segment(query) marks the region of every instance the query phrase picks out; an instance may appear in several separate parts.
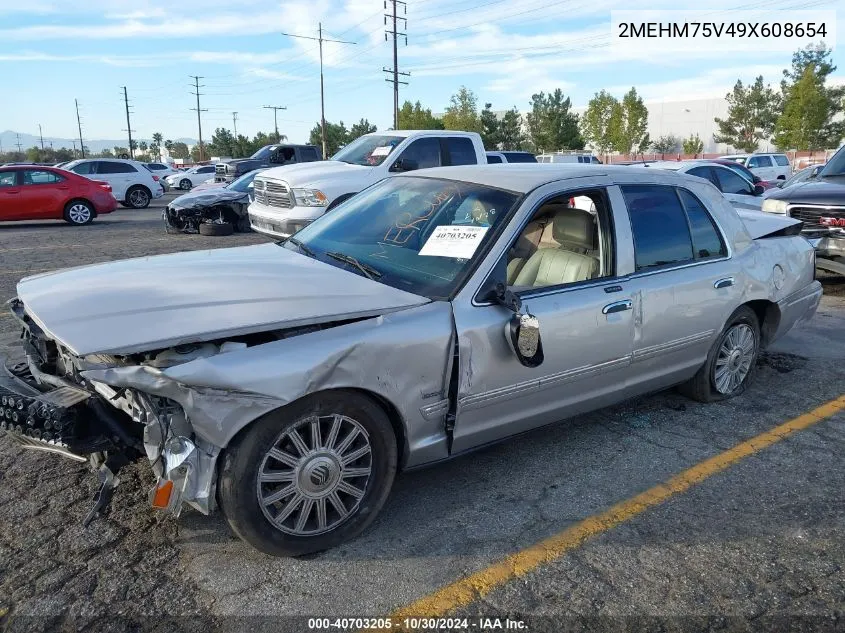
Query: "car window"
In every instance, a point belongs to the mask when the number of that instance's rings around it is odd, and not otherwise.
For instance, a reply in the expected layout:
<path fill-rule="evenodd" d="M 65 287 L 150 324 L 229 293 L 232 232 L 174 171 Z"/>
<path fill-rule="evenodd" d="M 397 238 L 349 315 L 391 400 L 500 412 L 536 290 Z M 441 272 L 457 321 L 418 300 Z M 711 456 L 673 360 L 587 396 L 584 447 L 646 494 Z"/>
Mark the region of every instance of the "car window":
<path fill-rule="evenodd" d="M 518 292 L 533 288 L 563 286 L 613 275 L 612 249 L 612 234 L 607 193 L 603 190 L 586 190 L 567 194 L 542 202 L 507 251 L 507 285 Z"/>
<path fill-rule="evenodd" d="M 439 139 L 431 137 L 416 139 L 400 154 L 399 159 L 409 159 L 417 162 L 418 168 L 428 168 L 441 166 L 440 147 Z"/>
<path fill-rule="evenodd" d="M 215 171 L 215 166 L 211 165 L 212 166 L 205 166 L 198 169 L 196 173 L 211 173 Z"/>
<path fill-rule="evenodd" d="M 693 168 L 686 172 L 687 174 L 698 177 L 703 178 L 709 181 L 719 188 L 719 183 L 716 181 L 712 171 L 709 166 L 702 166 Z"/>
<path fill-rule="evenodd" d="M 316 161 L 320 159 L 317 153 L 316 149 L 309 147 L 305 147 L 300 149 L 301 155 L 303 162 L 307 162 Z"/>
<path fill-rule="evenodd" d="M 137 172 L 134 166 L 128 163 L 115 161 L 98 161 L 97 174 L 116 174 Z"/>
<path fill-rule="evenodd" d="M 487 160 L 488 164 L 501 164 L 502 160 L 500 156 L 494 155 L 487 155 Z"/>
<path fill-rule="evenodd" d="M 787 157 L 784 155 L 774 155 L 773 157 L 775 161 L 775 163 L 779 166 L 789 166 L 789 162 Z"/>
<path fill-rule="evenodd" d="M 509 163 L 534 163 L 538 162 L 535 156 L 527 152 L 503 152 L 503 154 Z"/>
<path fill-rule="evenodd" d="M 747 165 L 749 168 L 770 167 L 772 166 L 772 159 L 768 156 L 754 156 L 748 159 Z"/>
<path fill-rule="evenodd" d="M 23 170 L 23 184 L 26 185 L 51 184 L 62 182 L 64 178 L 52 172 L 43 170 Z"/>
<path fill-rule="evenodd" d="M 157 170 L 159 171 L 163 170 L 167 170 L 167 166 L 163 164 L 156 163 L 152 163 L 147 165 L 147 167 L 153 170 Z"/>
<path fill-rule="evenodd" d="M 723 193 L 734 194 L 748 194 L 752 193 L 752 186 L 744 179 L 730 169 L 718 167 L 713 169 L 717 176 L 719 183 L 719 188 Z"/>
<path fill-rule="evenodd" d="M 16 185 L 16 171 L 8 171 L 0 173 L 0 187 L 8 187 Z"/>
<path fill-rule="evenodd" d="M 95 163 L 92 161 L 86 161 L 73 166 L 70 170 L 71 171 L 77 174 L 86 175 L 95 173 L 94 167 Z"/>
<path fill-rule="evenodd" d="M 629 213 L 634 241 L 636 270 L 638 271 L 674 265 L 694 260 L 690 231 L 684 211 L 674 187 L 655 185 L 624 185 L 622 190 Z"/>
<path fill-rule="evenodd" d="M 698 198 L 685 189 L 677 189 L 686 212 L 691 233 L 694 253 L 696 259 L 703 259 L 715 257 L 723 257 L 727 255 L 726 246 L 710 215 Z"/>
<path fill-rule="evenodd" d="M 472 142 L 469 138 L 461 137 L 447 137 L 445 141 L 449 156 L 451 165 L 469 165 L 478 163 L 475 148 Z"/>

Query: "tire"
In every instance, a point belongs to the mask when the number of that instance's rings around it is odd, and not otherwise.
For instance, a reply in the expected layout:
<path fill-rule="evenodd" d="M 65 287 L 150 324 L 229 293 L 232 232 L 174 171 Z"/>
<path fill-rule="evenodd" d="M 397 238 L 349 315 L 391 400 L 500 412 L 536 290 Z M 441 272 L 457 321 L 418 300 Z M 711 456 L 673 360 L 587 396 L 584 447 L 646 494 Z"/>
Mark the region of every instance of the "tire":
<path fill-rule="evenodd" d="M 185 178 L 179 182 L 179 189 L 181 190 L 188 191 L 193 187 L 192 183 L 189 179 Z"/>
<path fill-rule="evenodd" d="M 152 199 L 152 194 L 145 186 L 136 185 L 127 190 L 124 202 L 131 208 L 136 209 L 142 209 L 148 207 Z"/>
<path fill-rule="evenodd" d="M 80 226 L 90 224 L 96 215 L 95 208 L 91 203 L 85 200 L 71 200 L 65 207 L 63 215 L 65 221 L 71 224 Z"/>
<path fill-rule="evenodd" d="M 239 218 L 235 227 L 236 231 L 241 233 L 245 233 L 252 232 L 251 224 L 248 216 Z"/>
<path fill-rule="evenodd" d="M 397 459 L 396 439 L 390 422 L 382 408 L 369 398 L 354 391 L 336 390 L 308 396 L 262 417 L 236 438 L 224 452 L 219 472 L 218 493 L 221 508 L 231 528 L 237 536 L 264 553 L 276 556 L 298 556 L 332 548 L 357 536 L 369 526 L 385 503 L 395 478 Z M 299 436 L 299 449 L 290 436 L 293 431 Z M 286 457 L 281 462 L 270 454 L 271 450 Z M 341 460 L 356 454 L 357 458 L 344 465 Z M 277 478 L 262 482 L 258 481 L 261 475 Z M 319 433 L 313 433 L 313 422 L 318 423 Z M 314 450 L 316 439 L 321 450 Z"/>
<path fill-rule="evenodd" d="M 120 205 L 125 208 L 133 208 L 128 203 L 124 202 L 119 202 Z"/>
<path fill-rule="evenodd" d="M 234 231 L 233 225 L 229 223 L 201 223 L 199 226 L 199 234 L 206 236 L 225 236 L 232 235 Z"/>
<path fill-rule="evenodd" d="M 731 316 L 709 352 L 705 363 L 691 380 L 679 387 L 680 392 L 697 401 L 708 403 L 732 398 L 742 394 L 752 382 L 756 373 L 756 365 L 760 350 L 760 328 L 757 316 L 749 306 L 741 306 Z M 731 348 L 736 350 L 729 354 Z M 737 351 L 744 348 L 745 352 Z"/>

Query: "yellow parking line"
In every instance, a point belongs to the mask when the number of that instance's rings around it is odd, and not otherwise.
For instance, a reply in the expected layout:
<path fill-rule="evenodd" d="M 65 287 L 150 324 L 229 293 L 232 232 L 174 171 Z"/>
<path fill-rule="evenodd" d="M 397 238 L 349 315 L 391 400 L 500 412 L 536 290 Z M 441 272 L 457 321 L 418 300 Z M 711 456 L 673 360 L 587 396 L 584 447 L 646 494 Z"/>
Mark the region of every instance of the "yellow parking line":
<path fill-rule="evenodd" d="M 448 585 L 392 613 L 393 620 L 414 616 L 442 616 L 482 598 L 497 588 L 536 569 L 541 565 L 558 559 L 591 538 L 609 530 L 724 470 L 742 460 L 802 430 L 845 410 L 845 395 L 825 404 L 699 463 L 648 490 L 613 506 L 605 511 L 587 518 L 561 532 L 511 555 L 489 567 Z"/>

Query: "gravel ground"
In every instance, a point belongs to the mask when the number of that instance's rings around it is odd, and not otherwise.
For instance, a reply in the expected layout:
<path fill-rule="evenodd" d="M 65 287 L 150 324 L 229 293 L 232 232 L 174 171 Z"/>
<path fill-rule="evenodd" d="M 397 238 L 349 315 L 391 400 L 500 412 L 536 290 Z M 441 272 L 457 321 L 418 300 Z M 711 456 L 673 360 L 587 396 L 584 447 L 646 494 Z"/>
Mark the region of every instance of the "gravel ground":
<path fill-rule="evenodd" d="M 22 450 L 0 436 L 0 627 L 13 631 L 240 630 L 306 631 L 307 623 L 294 616 L 374 616 L 384 614 L 656 484 L 674 474 L 845 392 L 845 284 L 841 278 L 825 278 L 826 295 L 816 320 L 789 335 L 761 359 L 756 385 L 741 398 L 713 405 L 696 404 L 668 391 L 568 421 L 435 468 L 401 476 L 382 515 L 362 537 L 333 551 L 296 560 L 266 558 L 231 536 L 219 516 L 205 517 L 189 510 L 177 521 L 152 513 L 146 497 L 153 482 L 148 466 L 139 462 L 122 470 L 111 513 L 82 529 L 95 488 L 95 478 L 82 466 L 51 456 Z M 464 610 L 468 615 L 528 617 L 529 631 L 598 630 L 842 630 L 845 607 L 845 465 L 840 457 L 845 443 L 845 416 L 838 415 L 777 445 L 585 544 L 581 549 L 504 586 Z M 122 210 L 79 229 L 54 222 L 0 224 L 0 301 L 13 297 L 16 279 L 38 271 L 134 256 L 265 242 L 255 233 L 219 238 L 164 234 L 160 202 L 146 211 Z M 0 353 L 13 353 L 17 335 L 12 319 L 0 315 Z"/>

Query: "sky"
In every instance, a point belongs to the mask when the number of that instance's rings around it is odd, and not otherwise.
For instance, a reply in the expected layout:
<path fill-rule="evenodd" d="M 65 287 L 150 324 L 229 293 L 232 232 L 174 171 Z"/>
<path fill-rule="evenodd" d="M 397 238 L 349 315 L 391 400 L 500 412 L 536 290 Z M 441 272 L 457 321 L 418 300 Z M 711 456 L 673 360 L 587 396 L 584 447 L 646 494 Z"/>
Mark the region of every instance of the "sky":
<path fill-rule="evenodd" d="M 282 35 L 286 32 L 315 38 L 319 21 L 325 37 L 355 44 L 324 43 L 326 120 L 351 124 L 363 117 L 385 130 L 392 125 L 393 89 L 382 69 L 392 66 L 392 44 L 386 40 L 382 0 L 0 0 L 0 64 L 4 81 L 0 97 L 0 129 L 37 134 L 40 123 L 45 136 L 73 138 L 77 134 L 74 100 L 78 98 L 85 139 L 123 138 L 126 126 L 122 86 L 128 88 L 134 137 L 144 139 L 159 131 L 167 138 L 198 136 L 191 75 L 200 75 L 203 136 L 207 141 L 216 126 L 232 127 L 232 112 L 238 112 L 237 132 L 249 135 L 273 129 L 273 112 L 263 106 L 286 106 L 278 114 L 279 131 L 293 141 L 303 142 L 320 117 L 318 42 Z M 633 3 L 617 0 L 408 0 L 399 30 L 407 32 L 398 49 L 400 71 L 412 73 L 400 91 L 400 100 L 418 101 L 440 113 L 461 84 L 476 92 L 480 106 L 489 101 L 497 111 L 515 107 L 524 112 L 533 93 L 561 88 L 576 106 L 584 106 L 594 93 L 604 88 L 619 96 L 634 85 L 648 103 L 724 96 L 737 79 L 751 80 L 760 73 L 776 87 L 790 61 L 790 52 L 729 51 L 715 44 L 670 54 L 639 46 L 616 51 L 611 44 L 611 10 L 630 9 Z M 845 24 L 845 0 L 708 0 L 705 6 L 717 18 L 722 7 L 759 11 L 761 21 L 773 10 L 834 9 Z M 636 9 L 700 9 L 703 3 L 680 0 L 645 0 L 636 4 Z M 833 59 L 841 64 L 833 79 L 845 82 L 844 57 L 835 49 Z"/>

